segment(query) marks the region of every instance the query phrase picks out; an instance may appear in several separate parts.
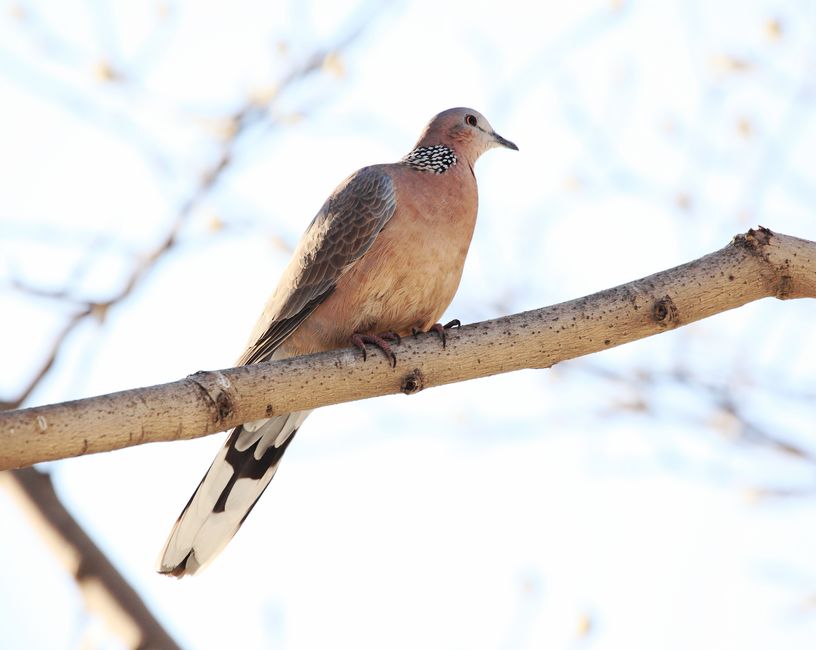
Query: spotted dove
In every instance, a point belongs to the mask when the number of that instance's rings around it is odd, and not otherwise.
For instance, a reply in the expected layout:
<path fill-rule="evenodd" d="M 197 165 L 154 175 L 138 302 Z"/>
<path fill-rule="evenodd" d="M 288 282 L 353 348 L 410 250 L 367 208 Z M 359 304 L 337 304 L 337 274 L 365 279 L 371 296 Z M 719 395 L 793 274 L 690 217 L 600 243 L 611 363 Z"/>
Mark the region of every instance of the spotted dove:
<path fill-rule="evenodd" d="M 377 334 L 388 332 L 399 336 L 440 327 L 437 322 L 457 290 L 476 220 L 478 196 L 473 166 L 481 154 L 497 145 L 517 150 L 516 145 L 497 134 L 481 114 L 469 108 L 453 108 L 436 115 L 426 127 L 413 150 L 398 162 L 361 168 L 340 184 L 313 218 L 251 334 L 249 345 L 237 364 L 247 364 L 344 347 L 352 340 L 364 350 L 365 342 L 375 342 L 391 354 L 390 346 Z M 310 411 L 302 411 L 250 422 L 234 428 L 174 526 L 158 561 L 158 572 L 178 576 L 197 573 L 222 550 L 237 531 L 277 471 L 279 461 Z"/>

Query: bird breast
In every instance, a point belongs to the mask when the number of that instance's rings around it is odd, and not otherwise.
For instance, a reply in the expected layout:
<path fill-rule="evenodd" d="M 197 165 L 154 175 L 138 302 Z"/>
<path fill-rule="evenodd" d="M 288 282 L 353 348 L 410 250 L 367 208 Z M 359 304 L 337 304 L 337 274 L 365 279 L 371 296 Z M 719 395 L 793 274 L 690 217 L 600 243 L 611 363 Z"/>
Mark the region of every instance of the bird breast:
<path fill-rule="evenodd" d="M 478 203 L 475 178 L 465 162 L 438 176 L 393 164 L 385 167 L 392 176 L 397 192 L 395 213 L 379 234 L 370 248 L 339 280 L 335 290 L 298 329 L 287 342 L 286 347 L 291 354 L 302 354 L 345 346 L 354 332 L 379 334 L 390 330 L 406 336 L 415 328 L 424 331 L 437 322 L 451 301 L 458 287 L 475 224 Z"/>

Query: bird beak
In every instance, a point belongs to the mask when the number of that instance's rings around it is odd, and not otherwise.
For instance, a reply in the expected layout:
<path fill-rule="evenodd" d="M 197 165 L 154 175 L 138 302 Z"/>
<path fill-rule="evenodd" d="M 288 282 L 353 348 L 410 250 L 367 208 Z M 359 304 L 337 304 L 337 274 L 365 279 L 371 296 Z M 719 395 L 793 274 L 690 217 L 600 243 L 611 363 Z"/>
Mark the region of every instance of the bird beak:
<path fill-rule="evenodd" d="M 492 136 L 497 145 L 510 149 L 518 151 L 517 145 L 494 132 L 493 131 Z"/>

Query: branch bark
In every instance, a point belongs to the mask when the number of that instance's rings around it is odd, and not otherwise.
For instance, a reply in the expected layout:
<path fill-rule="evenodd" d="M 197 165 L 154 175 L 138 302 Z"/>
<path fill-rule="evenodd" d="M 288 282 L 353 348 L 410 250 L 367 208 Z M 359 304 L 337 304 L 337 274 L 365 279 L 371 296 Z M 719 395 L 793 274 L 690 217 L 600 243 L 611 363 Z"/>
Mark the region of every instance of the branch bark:
<path fill-rule="evenodd" d="M 176 382 L 63 403 L 0 413 L 0 469 L 25 466 L 38 462 L 122 448 L 143 443 L 199 437 L 272 415 L 400 392 L 410 395 L 425 388 L 527 368 L 546 368 L 563 361 L 664 332 L 765 297 L 788 298 L 816 297 L 816 243 L 760 228 L 735 237 L 725 248 L 686 264 L 585 297 L 544 308 L 466 326 L 450 334 L 444 352 L 435 336 L 402 341 L 394 370 L 380 355 L 371 354 L 364 363 L 357 352 L 348 349 L 217 371 L 200 372 Z"/>

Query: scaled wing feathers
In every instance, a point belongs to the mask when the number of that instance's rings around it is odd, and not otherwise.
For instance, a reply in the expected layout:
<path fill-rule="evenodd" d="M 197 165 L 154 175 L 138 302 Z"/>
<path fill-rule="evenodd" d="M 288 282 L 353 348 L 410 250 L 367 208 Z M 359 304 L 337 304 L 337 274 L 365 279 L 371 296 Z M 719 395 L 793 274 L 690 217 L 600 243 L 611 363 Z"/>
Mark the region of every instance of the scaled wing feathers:
<path fill-rule="evenodd" d="M 332 293 L 338 280 L 370 247 L 379 233 L 394 213 L 396 206 L 396 198 L 392 178 L 380 167 L 368 167 L 360 170 L 346 180 L 324 204 L 309 226 L 253 334 L 253 343 L 240 359 L 239 364 L 247 364 L 269 359 L 274 351 L 298 326 L 321 303 Z"/>

